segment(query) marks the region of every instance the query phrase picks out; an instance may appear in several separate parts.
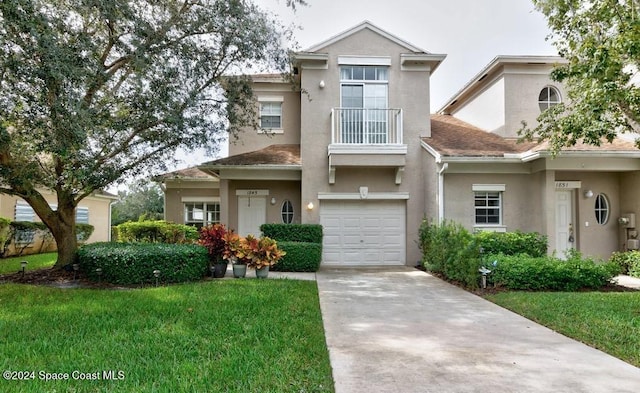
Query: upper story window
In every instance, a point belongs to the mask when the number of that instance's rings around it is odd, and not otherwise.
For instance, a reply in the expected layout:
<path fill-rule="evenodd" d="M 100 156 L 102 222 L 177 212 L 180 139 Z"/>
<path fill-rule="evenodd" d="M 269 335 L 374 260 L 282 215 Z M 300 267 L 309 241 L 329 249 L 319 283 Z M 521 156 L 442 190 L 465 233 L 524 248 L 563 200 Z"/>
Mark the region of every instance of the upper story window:
<path fill-rule="evenodd" d="M 260 102 L 260 127 L 263 129 L 282 129 L 282 102 Z"/>
<path fill-rule="evenodd" d="M 547 86 L 542 89 L 539 95 L 538 101 L 540 110 L 542 112 L 560 103 L 561 99 L 559 91 L 555 87 L 551 86 Z"/>
<path fill-rule="evenodd" d="M 351 65 L 347 66 L 341 66 L 341 80 L 346 81 L 379 81 L 384 82 L 388 81 L 388 67 L 382 66 L 360 66 Z"/>
<path fill-rule="evenodd" d="M 609 218 L 610 207 L 608 199 L 605 194 L 600 193 L 596 196 L 595 203 L 595 214 L 597 223 L 603 225 L 607 223 Z"/>

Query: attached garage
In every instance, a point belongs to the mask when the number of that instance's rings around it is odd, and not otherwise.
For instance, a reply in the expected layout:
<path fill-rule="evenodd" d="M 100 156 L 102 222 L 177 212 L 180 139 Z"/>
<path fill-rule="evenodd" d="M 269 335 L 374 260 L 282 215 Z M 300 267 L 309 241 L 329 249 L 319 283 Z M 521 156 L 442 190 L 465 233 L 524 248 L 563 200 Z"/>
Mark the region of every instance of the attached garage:
<path fill-rule="evenodd" d="M 324 238 L 323 243 L 323 265 L 404 265 L 406 252 L 406 200 L 357 201 L 347 200 L 322 200 L 320 206 L 320 221 L 323 227 Z"/>

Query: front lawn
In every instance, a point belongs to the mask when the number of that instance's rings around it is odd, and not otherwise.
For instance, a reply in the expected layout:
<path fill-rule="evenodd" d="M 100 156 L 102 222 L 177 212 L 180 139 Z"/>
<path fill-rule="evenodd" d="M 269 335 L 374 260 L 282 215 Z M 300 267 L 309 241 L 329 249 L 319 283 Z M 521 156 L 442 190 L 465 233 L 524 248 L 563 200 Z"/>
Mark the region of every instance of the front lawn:
<path fill-rule="evenodd" d="M 608 353 L 640 368 L 640 292 L 504 292 L 485 296 L 489 300 L 565 335 Z"/>
<path fill-rule="evenodd" d="M 41 392 L 206 392 L 333 392 L 333 384 L 315 282 L 284 280 L 221 280 L 146 289 L 122 290 L 61 289 L 11 284 L 0 285 L 0 369 L 26 373 L 13 375 L 27 380 L 0 380 L 0 391 Z M 44 381 L 47 376 L 70 379 Z"/>
<path fill-rule="evenodd" d="M 29 271 L 53 266 L 55 264 L 57 257 L 57 252 L 53 252 L 51 253 L 47 253 L 30 255 L 0 259 L 0 274 L 12 274 L 21 271 L 21 261 L 28 261 L 26 271 Z"/>

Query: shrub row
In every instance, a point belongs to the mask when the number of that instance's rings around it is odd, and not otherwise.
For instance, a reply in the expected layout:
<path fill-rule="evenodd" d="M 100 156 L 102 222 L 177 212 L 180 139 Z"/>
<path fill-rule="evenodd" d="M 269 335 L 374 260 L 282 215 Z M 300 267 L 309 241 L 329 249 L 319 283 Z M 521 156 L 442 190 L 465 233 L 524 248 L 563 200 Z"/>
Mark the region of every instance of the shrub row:
<path fill-rule="evenodd" d="M 271 270 L 276 271 L 301 272 L 315 272 L 319 269 L 322 256 L 322 244 L 316 243 L 279 241 L 277 246 L 287 253 L 276 264 L 271 267 Z"/>
<path fill-rule="evenodd" d="M 598 288 L 608 284 L 621 269 L 614 263 L 600 263 L 583 257 L 575 251 L 566 261 L 546 256 L 547 244 L 546 237 L 533 233 L 502 233 L 490 234 L 481 232 L 473 235 L 460 225 L 453 222 L 446 221 L 440 224 L 423 221 L 419 233 L 420 247 L 423 254 L 423 264 L 427 270 L 444 275 L 448 279 L 458 281 L 468 287 L 474 288 L 478 286 L 480 279 L 479 268 L 485 266 L 492 271 L 488 281 L 510 289 L 547 290 L 574 290 L 582 288 Z M 487 249 L 495 253 L 497 249 L 500 254 L 488 254 Z"/>
<path fill-rule="evenodd" d="M 201 280 L 207 272 L 209 262 L 207 249 L 199 245 L 181 244 L 137 243 L 114 243 L 104 242 L 86 245 L 78 249 L 77 254 L 81 269 L 92 280 L 125 285 L 151 283 L 155 283 L 154 270 L 160 270 L 159 282 L 170 283 Z M 100 276 L 95 270 L 99 268 L 103 269 Z"/>
<path fill-rule="evenodd" d="M 187 243 L 193 243 L 199 238 L 198 229 L 195 227 L 186 225 L 167 222 L 162 219 L 157 221 L 150 221 L 128 222 L 116 226 L 116 235 L 117 241 L 124 242 L 164 243 L 178 244 Z"/>
<path fill-rule="evenodd" d="M 548 244 L 547 237 L 536 232 L 524 233 L 519 231 L 511 232 L 496 232 L 482 231 L 474 235 L 481 249 L 484 254 L 500 254 L 509 255 L 526 254 L 535 257 L 543 257 L 547 254 Z"/>
<path fill-rule="evenodd" d="M 323 238 L 322 226 L 318 224 L 263 224 L 260 228 L 264 236 L 269 237 L 278 241 L 303 242 L 314 243 L 318 243 L 322 244 L 322 236 Z"/>
<path fill-rule="evenodd" d="M 618 252 L 614 252 L 610 258 L 610 262 L 614 263 L 620 267 L 621 274 L 627 274 L 636 277 L 640 278 L 640 251 L 632 250 L 634 251 Z"/>
<path fill-rule="evenodd" d="M 593 260 L 583 258 L 576 251 L 567 261 L 549 257 L 533 257 L 523 254 L 513 256 L 497 255 L 489 257 L 498 263 L 492 266 L 493 271 L 491 277 L 492 281 L 498 285 L 514 290 L 549 290 L 574 291 L 583 288 L 597 289 L 607 285 L 620 271 L 619 266 L 614 263 L 597 263 Z"/>

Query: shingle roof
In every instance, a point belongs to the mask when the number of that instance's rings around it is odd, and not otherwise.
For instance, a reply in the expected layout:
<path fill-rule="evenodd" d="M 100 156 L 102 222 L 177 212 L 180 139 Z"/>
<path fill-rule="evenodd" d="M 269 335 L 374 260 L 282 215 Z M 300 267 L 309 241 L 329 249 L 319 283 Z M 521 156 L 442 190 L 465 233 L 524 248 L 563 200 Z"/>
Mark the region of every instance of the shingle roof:
<path fill-rule="evenodd" d="M 301 166 L 300 145 L 288 144 L 279 144 L 277 145 L 271 145 L 263 149 L 236 155 L 209 162 L 203 163 L 200 167 L 225 166 L 256 166 L 265 165 L 270 166 L 274 165 L 293 166 Z"/>
<path fill-rule="evenodd" d="M 506 154 L 515 154 L 524 153 L 528 151 L 532 153 L 551 151 L 549 143 L 545 141 L 541 142 L 531 142 L 519 143 L 515 140 L 504 138 L 500 136 L 483 130 L 458 119 L 450 115 L 438 115 L 431 115 L 431 137 L 422 138 L 423 141 L 443 156 L 472 157 L 502 157 Z M 640 153 L 633 143 L 620 139 L 616 139 L 611 143 L 605 142 L 600 146 L 596 146 L 578 142 L 574 146 L 563 148 L 561 152 L 627 152 Z"/>
<path fill-rule="evenodd" d="M 449 115 L 440 115 L 436 114 L 431 116 L 431 137 L 422 138 L 424 142 L 428 144 L 440 154 L 446 156 L 492 157 L 501 157 L 506 153 L 519 153 L 527 150 L 535 144 L 529 143 L 520 144 L 513 140 L 506 139 L 494 134 L 485 131 Z"/>
<path fill-rule="evenodd" d="M 197 167 L 190 167 L 188 168 L 182 169 L 170 172 L 157 176 L 157 179 L 161 180 L 172 179 L 193 179 L 212 180 L 216 179 L 216 177 L 201 170 Z"/>

